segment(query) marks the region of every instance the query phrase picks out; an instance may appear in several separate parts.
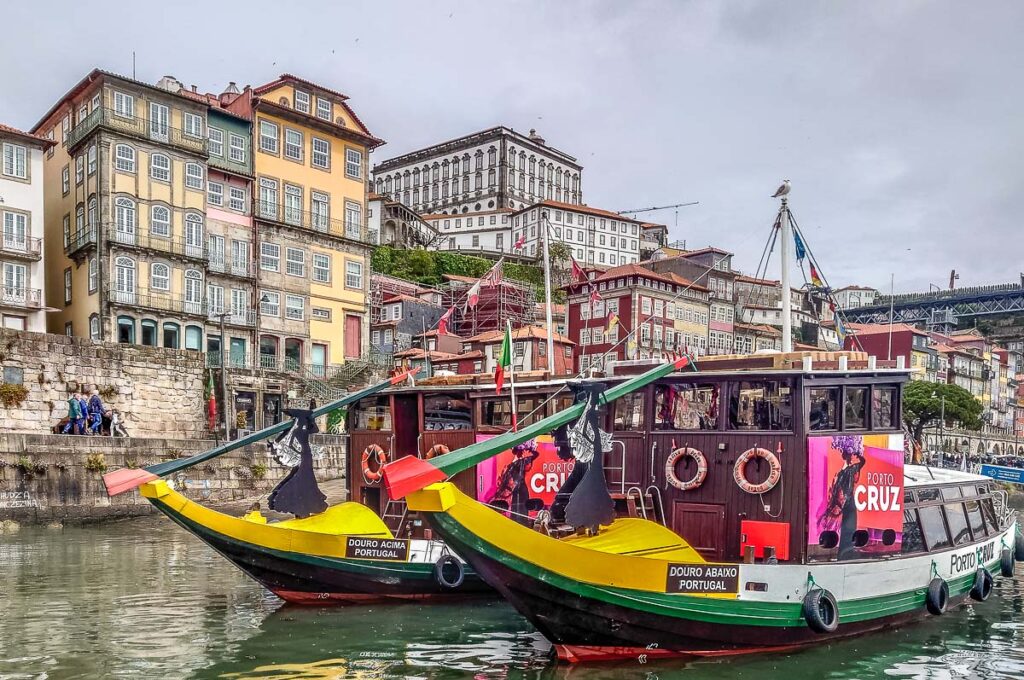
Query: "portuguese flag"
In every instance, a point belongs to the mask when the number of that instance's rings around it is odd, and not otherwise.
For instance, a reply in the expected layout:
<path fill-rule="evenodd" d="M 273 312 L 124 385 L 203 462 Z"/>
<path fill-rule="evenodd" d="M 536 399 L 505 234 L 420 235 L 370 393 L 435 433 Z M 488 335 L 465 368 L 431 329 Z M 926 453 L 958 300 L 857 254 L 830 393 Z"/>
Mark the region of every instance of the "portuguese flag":
<path fill-rule="evenodd" d="M 216 429 L 217 413 L 213 375 L 213 370 L 207 370 L 207 381 L 204 390 L 204 396 L 207 402 L 208 428 L 212 431 Z"/>
<path fill-rule="evenodd" d="M 505 369 L 511 366 L 512 345 L 511 328 L 509 323 L 506 328 L 506 332 L 502 344 L 501 353 L 495 368 L 495 372 L 496 394 L 500 394 L 504 383 Z"/>

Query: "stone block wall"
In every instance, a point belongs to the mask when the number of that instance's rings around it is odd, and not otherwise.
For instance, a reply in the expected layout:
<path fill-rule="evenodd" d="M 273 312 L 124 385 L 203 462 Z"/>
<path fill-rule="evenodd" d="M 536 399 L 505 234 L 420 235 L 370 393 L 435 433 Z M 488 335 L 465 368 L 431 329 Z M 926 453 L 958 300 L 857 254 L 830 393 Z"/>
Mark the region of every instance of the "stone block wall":
<path fill-rule="evenodd" d="M 216 441 L 194 439 L 117 439 L 102 437 L 0 433 L 0 520 L 11 519 L 19 522 L 84 521 L 147 514 L 156 511 L 136 490 L 109 498 L 102 481 L 103 472 L 123 467 L 144 467 L 167 460 L 190 456 L 215 447 Z M 209 505 L 238 505 L 262 498 L 266 510 L 265 497 L 290 470 L 270 458 L 265 443 L 251 445 L 170 476 L 177 490 L 194 500 Z M 347 437 L 315 434 L 310 443 L 324 451 L 323 457 L 314 460 L 317 478 L 322 481 L 342 479 L 345 474 Z"/>
<path fill-rule="evenodd" d="M 73 392 L 98 389 L 105 403 L 119 411 L 131 436 L 189 438 L 206 437 L 204 393 L 204 358 L 200 352 L 102 342 L 67 336 L 0 329 L 0 364 L 3 368 L 5 382 L 16 380 L 19 372 L 28 395 L 20 405 L 6 407 L 0 402 L 0 432 L 48 433 L 67 413 L 67 399 Z"/>

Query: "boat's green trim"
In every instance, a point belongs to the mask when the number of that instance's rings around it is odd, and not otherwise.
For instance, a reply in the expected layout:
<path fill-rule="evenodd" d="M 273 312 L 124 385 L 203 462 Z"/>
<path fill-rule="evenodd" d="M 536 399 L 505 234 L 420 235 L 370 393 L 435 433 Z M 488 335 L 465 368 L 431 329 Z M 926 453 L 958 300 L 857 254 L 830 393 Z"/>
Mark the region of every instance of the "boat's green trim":
<path fill-rule="evenodd" d="M 739 599 L 710 598 L 624 589 L 583 583 L 550 571 L 502 550 L 469 531 L 446 513 L 436 513 L 431 516 L 443 535 L 451 537 L 451 542 L 462 545 L 502 564 L 507 568 L 581 597 L 594 599 L 613 605 L 659 615 L 723 625 L 746 625 L 781 627 L 806 626 L 802 613 L 802 601 L 780 603 Z M 919 588 L 888 595 L 838 602 L 840 622 L 847 623 L 886 617 L 924 607 L 927 589 L 926 585 Z M 969 592 L 974 582 L 974 572 L 948 581 L 950 596 L 956 596 Z M 987 566 L 991 572 L 998 567 L 998 561 Z"/>

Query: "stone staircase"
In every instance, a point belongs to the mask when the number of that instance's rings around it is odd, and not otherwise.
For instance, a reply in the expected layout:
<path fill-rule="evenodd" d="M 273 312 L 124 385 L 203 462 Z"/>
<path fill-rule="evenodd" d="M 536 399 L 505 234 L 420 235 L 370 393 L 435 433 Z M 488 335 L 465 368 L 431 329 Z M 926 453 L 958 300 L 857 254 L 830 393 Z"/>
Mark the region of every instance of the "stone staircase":
<path fill-rule="evenodd" d="M 356 389 L 384 379 L 387 373 L 388 364 L 372 356 L 367 360 L 358 360 L 350 359 L 343 364 L 324 367 L 300 366 L 292 374 L 296 379 L 303 397 L 315 399 L 319 405 L 335 400 Z"/>

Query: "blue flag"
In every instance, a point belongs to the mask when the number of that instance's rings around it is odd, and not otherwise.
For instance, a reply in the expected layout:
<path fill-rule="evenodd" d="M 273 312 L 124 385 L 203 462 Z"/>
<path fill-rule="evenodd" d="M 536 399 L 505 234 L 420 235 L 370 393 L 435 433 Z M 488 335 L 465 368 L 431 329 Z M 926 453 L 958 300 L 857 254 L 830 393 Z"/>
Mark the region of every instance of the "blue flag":
<path fill-rule="evenodd" d="M 806 250 L 803 242 L 798 232 L 794 228 L 793 233 L 795 244 L 795 251 L 798 262 L 803 260 L 806 255 Z"/>
<path fill-rule="evenodd" d="M 834 313 L 834 321 L 840 347 L 841 349 L 845 344 L 845 339 L 847 335 L 847 330 L 843 324 L 838 311 Z"/>

